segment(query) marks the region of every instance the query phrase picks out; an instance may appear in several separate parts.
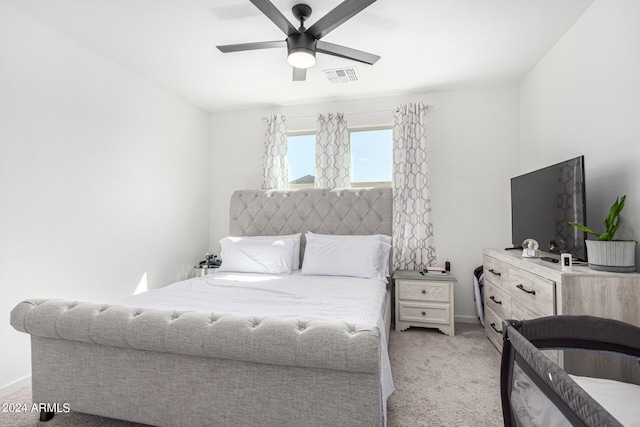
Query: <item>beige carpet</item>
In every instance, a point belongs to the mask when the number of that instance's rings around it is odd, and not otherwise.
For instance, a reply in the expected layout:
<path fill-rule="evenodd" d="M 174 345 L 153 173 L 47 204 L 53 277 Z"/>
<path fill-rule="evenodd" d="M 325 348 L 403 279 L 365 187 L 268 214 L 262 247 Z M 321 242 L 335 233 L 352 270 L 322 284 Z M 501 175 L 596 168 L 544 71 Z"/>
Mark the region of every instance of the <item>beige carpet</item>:
<path fill-rule="evenodd" d="M 420 426 L 438 427 L 443 426 L 503 426 L 499 381 L 500 355 L 484 335 L 484 330 L 480 325 L 456 323 L 456 336 L 449 337 L 437 331 L 418 328 L 410 328 L 402 332 L 392 332 L 389 345 L 392 370 L 396 391 L 388 400 L 388 423 L 389 427 Z"/>
<path fill-rule="evenodd" d="M 503 426 L 500 403 L 499 380 L 500 355 L 485 337 L 480 325 L 463 324 L 457 323 L 455 337 L 449 337 L 434 330 L 411 328 L 402 332 L 392 331 L 390 338 L 390 356 L 396 391 L 388 401 L 388 427 L 448 426 Z M 0 427 L 23 427 L 27 426 L 50 427 L 131 427 L 142 425 L 78 413 L 56 414 L 53 419 L 45 423 L 39 423 L 37 413 L 12 413 L 0 412 Z M 31 406 L 31 391 L 29 386 L 0 399 L 2 403 L 24 403 Z"/>

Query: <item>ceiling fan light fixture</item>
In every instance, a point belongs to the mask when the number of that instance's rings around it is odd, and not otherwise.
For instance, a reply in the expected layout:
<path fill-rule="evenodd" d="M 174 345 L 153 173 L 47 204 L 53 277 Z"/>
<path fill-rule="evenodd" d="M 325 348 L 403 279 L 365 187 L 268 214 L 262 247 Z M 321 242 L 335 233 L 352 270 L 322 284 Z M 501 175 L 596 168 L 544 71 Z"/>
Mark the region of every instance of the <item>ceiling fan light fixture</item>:
<path fill-rule="evenodd" d="M 316 64 L 315 52 L 302 48 L 297 48 L 289 51 L 288 57 L 288 61 L 291 66 L 298 68 L 303 68 L 305 69 L 311 67 Z"/>
<path fill-rule="evenodd" d="M 289 36 L 287 39 L 288 55 L 288 60 L 289 64 L 296 68 L 309 68 L 316 64 L 316 39 L 305 33 L 298 33 Z"/>

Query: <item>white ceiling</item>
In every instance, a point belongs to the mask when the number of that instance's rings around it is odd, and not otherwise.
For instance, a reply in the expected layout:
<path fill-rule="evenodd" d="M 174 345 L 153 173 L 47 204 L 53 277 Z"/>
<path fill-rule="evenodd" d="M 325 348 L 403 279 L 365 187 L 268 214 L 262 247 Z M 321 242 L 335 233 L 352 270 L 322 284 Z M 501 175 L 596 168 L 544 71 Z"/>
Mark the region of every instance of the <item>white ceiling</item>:
<path fill-rule="evenodd" d="M 248 0 L 3 0 L 11 5 L 142 77 L 209 112 L 262 106 L 294 104 L 401 94 L 410 92 L 520 81 L 595 0 L 379 0 L 326 36 L 323 40 L 380 55 L 381 59 L 372 66 L 318 53 L 316 65 L 307 71 L 307 81 L 291 82 L 291 69 L 286 60 L 286 48 L 223 54 L 216 49 L 216 45 L 258 41 L 283 40 L 286 36 Z M 357 66 L 362 81 L 345 84 L 331 84 L 321 70 Z M 341 0 L 305 0 L 314 9 L 307 27 L 339 4 Z M 291 7 L 301 0 L 271 0 L 282 13 L 293 21 Z"/>

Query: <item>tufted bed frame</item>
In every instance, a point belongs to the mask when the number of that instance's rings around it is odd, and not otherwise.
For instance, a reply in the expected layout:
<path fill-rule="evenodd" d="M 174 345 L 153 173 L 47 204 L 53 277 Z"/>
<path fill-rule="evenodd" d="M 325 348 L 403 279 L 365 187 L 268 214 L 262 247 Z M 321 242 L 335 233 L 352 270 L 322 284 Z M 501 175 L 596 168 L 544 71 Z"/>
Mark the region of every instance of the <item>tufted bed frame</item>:
<path fill-rule="evenodd" d="M 31 335 L 33 402 L 54 405 L 68 403 L 71 410 L 148 424 L 167 426 L 330 426 L 381 426 L 380 353 L 380 332 L 376 326 L 291 319 L 244 317 L 212 313 L 184 312 L 57 300 L 32 299 L 19 303 L 11 313 L 11 324 L 17 330 Z M 238 191 L 233 194 L 230 206 L 230 235 L 276 235 L 310 231 L 331 234 L 391 234 L 391 190 L 386 188 L 355 190 Z M 41 420 L 49 419 L 54 413 L 42 411 Z M 387 338 L 390 304 L 387 300 L 386 311 Z"/>

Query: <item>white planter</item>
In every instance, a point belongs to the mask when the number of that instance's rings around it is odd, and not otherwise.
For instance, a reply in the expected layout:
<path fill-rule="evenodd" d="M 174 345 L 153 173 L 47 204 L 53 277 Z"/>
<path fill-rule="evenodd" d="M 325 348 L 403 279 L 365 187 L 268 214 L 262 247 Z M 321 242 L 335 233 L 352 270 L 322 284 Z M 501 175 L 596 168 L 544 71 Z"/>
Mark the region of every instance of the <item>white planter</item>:
<path fill-rule="evenodd" d="M 614 272 L 635 272 L 635 249 L 637 241 L 601 241 L 587 240 L 586 242 L 589 267 L 595 270 Z"/>

